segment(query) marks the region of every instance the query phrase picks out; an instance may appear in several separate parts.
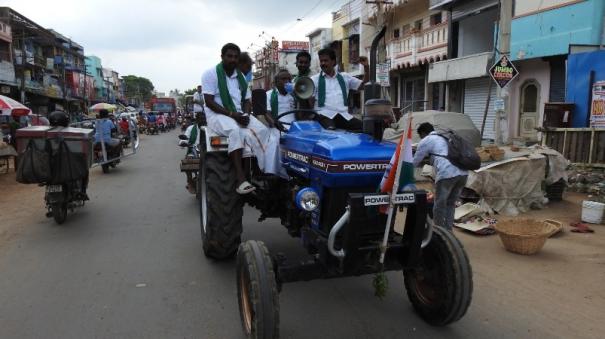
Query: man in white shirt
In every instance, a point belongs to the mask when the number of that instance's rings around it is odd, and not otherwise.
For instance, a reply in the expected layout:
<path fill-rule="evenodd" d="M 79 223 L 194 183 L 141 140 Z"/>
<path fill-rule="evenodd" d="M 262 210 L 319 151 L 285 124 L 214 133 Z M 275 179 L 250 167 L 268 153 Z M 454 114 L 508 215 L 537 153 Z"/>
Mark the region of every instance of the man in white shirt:
<path fill-rule="evenodd" d="M 363 84 L 369 80 L 369 69 L 366 58 L 360 58 L 360 62 L 364 67 L 364 79 L 360 80 L 346 73 L 340 73 L 335 69 L 336 63 L 336 55 L 333 49 L 325 48 L 318 51 L 319 60 L 322 71 L 312 77 L 315 85 L 315 110 L 320 114 L 320 122 L 324 128 L 333 129 L 362 130 L 362 122 L 358 119 L 354 118 L 348 111 L 348 93 L 350 89 L 357 90 L 362 89 Z"/>
<path fill-rule="evenodd" d="M 194 106 L 193 108 L 194 114 L 198 112 L 203 112 L 204 100 L 202 92 L 202 87 L 203 86 L 199 85 L 197 86 L 197 90 L 193 95 L 193 100 Z"/>
<path fill-rule="evenodd" d="M 294 109 L 294 98 L 286 89 L 286 84 L 290 83 L 291 85 L 292 78 L 291 74 L 286 70 L 280 70 L 274 78 L 274 86 L 271 90 L 267 91 L 267 114 L 265 115 L 270 126 L 272 127 L 276 126 L 282 130 L 281 123 L 292 123 L 295 119 L 295 115 L 291 114 L 284 116 L 278 121 L 277 118 L 280 114 Z"/>
<path fill-rule="evenodd" d="M 279 170 L 279 134 L 276 130 L 278 136 L 254 117 L 249 114 L 251 110 L 251 94 L 243 75 L 236 69 L 240 51 L 237 45 L 228 42 L 221 50 L 221 63 L 205 72 L 202 77 L 202 82 L 205 105 L 205 111 L 208 128 L 216 134 L 229 137 L 228 153 L 233 163 L 237 177 L 237 193 L 246 194 L 254 191 L 255 187 L 248 182 L 245 177 L 242 164 L 242 158 L 254 154 L 257 159 L 261 171 L 272 174 L 277 174 Z"/>

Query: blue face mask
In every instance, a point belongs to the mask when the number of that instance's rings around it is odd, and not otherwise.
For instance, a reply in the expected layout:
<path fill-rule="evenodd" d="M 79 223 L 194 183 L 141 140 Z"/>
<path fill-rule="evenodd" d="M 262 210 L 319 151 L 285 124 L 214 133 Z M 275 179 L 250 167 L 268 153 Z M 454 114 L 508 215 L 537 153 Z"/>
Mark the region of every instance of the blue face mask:
<path fill-rule="evenodd" d="M 245 73 L 245 78 L 247 82 L 251 82 L 253 77 L 253 75 L 251 71 L 249 72 L 246 74 Z"/>
<path fill-rule="evenodd" d="M 293 86 L 292 82 L 287 82 L 285 85 L 285 89 L 288 94 L 291 94 L 293 91 L 294 86 Z"/>

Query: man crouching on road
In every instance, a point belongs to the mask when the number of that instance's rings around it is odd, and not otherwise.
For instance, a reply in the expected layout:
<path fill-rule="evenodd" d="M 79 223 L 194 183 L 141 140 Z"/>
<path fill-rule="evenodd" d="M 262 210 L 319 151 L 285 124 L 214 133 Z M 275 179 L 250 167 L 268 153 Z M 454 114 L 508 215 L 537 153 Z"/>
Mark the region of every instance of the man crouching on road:
<path fill-rule="evenodd" d="M 263 172 L 276 175 L 280 167 L 279 160 L 279 137 L 254 117 L 249 114 L 251 110 L 251 93 L 242 73 L 236 69 L 240 51 L 239 47 L 231 42 L 222 47 L 221 56 L 222 62 L 216 66 L 204 72 L 202 79 L 202 85 L 206 107 L 206 114 L 207 126 L 215 133 L 229 138 L 228 152 L 234 166 L 237 177 L 237 194 L 248 194 L 256 189 L 246 180 L 242 164 L 242 158 L 254 154 L 257 159 L 259 167 Z"/>
<path fill-rule="evenodd" d="M 455 207 L 455 204 L 460 194 L 466 183 L 468 172 L 459 168 L 454 165 L 447 159 L 448 151 L 448 144 L 446 139 L 435 132 L 432 124 L 426 122 L 419 125 L 417 131 L 422 140 L 419 143 L 413 160 L 414 166 L 418 167 L 422 166 L 423 161 L 426 157 L 430 157 L 430 161 L 436 172 L 436 180 L 435 200 L 433 210 L 433 220 L 435 224 L 451 231 L 453 227 Z"/>

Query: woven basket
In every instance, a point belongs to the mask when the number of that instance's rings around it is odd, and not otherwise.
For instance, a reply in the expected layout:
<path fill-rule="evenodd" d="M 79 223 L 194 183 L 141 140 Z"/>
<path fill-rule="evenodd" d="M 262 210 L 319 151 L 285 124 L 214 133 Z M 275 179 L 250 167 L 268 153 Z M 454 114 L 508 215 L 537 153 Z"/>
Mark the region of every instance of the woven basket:
<path fill-rule="evenodd" d="M 528 219 L 514 219 L 510 220 L 499 221 L 495 226 L 495 229 L 499 235 L 502 242 L 506 250 L 515 253 L 527 255 L 535 254 L 542 249 L 548 237 L 557 231 L 557 227 L 553 223 Z"/>

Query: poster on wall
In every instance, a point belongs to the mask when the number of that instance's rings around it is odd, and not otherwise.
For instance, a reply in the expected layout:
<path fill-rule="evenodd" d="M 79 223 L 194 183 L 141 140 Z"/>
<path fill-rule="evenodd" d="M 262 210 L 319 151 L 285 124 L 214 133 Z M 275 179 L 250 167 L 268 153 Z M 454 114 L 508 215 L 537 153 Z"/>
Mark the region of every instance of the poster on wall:
<path fill-rule="evenodd" d="M 592 90 L 592 99 L 590 121 L 590 126 L 594 128 L 605 128 L 605 81 L 598 81 L 594 83 Z"/>
<path fill-rule="evenodd" d="M 376 80 L 381 86 L 385 87 L 389 87 L 390 85 L 389 73 L 391 64 L 389 59 L 387 62 L 378 64 L 376 66 Z"/>

